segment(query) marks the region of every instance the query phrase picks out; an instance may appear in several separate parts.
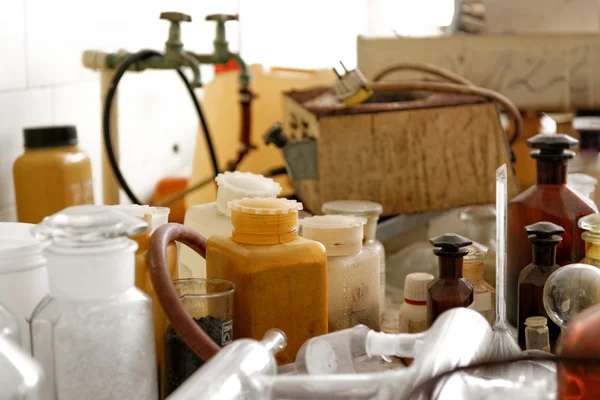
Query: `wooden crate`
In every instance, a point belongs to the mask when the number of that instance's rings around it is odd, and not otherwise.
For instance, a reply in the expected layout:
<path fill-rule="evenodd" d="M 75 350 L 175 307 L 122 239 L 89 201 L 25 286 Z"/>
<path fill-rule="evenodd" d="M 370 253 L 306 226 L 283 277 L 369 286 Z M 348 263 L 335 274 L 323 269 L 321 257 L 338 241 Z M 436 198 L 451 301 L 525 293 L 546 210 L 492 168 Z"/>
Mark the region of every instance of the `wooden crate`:
<path fill-rule="evenodd" d="M 436 94 L 424 99 L 405 102 L 371 103 L 347 109 L 332 101 L 322 100 L 332 97 L 330 88 L 318 88 L 305 91 L 285 92 L 283 129 L 294 140 L 316 140 L 318 176 L 294 181 L 294 186 L 306 209 L 318 214 L 324 202 L 341 199 L 359 199 L 376 201 L 384 206 L 384 215 L 426 212 L 476 204 L 495 203 L 495 170 L 503 163 L 510 164 L 509 145 L 500 124 L 496 105 L 480 97 Z M 513 169 L 509 168 L 509 196 L 514 196 L 519 190 Z"/>

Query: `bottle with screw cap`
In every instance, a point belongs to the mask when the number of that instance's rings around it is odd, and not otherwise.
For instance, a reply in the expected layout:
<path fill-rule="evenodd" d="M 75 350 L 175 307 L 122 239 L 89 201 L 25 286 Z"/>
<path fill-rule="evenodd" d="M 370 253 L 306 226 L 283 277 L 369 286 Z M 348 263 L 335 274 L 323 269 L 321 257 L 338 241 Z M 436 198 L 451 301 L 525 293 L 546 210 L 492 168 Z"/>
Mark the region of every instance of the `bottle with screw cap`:
<path fill-rule="evenodd" d="M 567 135 L 542 133 L 527 140 L 527 145 L 535 150 L 530 154 L 537 161 L 537 183 L 514 198 L 508 203 L 507 216 L 507 318 L 512 325 L 517 326 L 518 294 L 518 282 L 521 271 L 532 262 L 532 254 L 527 232 L 522 228 L 540 221 L 548 221 L 563 227 L 565 231 L 561 245 L 557 248 L 556 263 L 560 266 L 579 262 L 584 256 L 584 243 L 581 237 L 582 232 L 576 222 L 583 216 L 598 212 L 596 208 L 568 187 L 566 183 L 568 160 L 574 158 L 574 153 L 568 149 L 576 148 L 579 141 Z"/>
<path fill-rule="evenodd" d="M 579 219 L 578 226 L 584 230 L 582 237 L 585 242 L 585 256 L 581 261 L 581 263 L 591 265 L 600 268 L 600 214 L 591 214 Z"/>
<path fill-rule="evenodd" d="M 399 313 L 399 329 L 398 333 L 418 333 L 427 330 L 427 289 L 428 285 L 434 278 L 432 274 L 416 272 L 408 274 L 405 281 L 404 290 L 404 302 L 401 307 Z"/>
<path fill-rule="evenodd" d="M 76 128 L 72 126 L 50 126 L 52 127 L 28 128 L 24 129 L 24 144 L 25 152 L 13 163 L 13 178 L 15 194 L 17 217 L 19 222 L 38 224 L 43 218 L 70 206 L 94 203 L 91 163 L 87 155 L 79 149 Z"/>
<path fill-rule="evenodd" d="M 474 242 L 473 244 L 467 247 L 468 253 L 463 259 L 463 277 L 473 284 L 474 290 L 473 294 L 474 298 L 471 308 L 478 312 L 493 326 L 495 319 L 496 290 L 488 283 L 484 280 L 485 262 L 488 252 L 488 248 L 478 243 Z"/>
<path fill-rule="evenodd" d="M 525 321 L 525 334 L 526 350 L 541 350 L 550 353 L 549 329 L 547 323 L 547 318 L 542 316 L 530 316 Z"/>
<path fill-rule="evenodd" d="M 468 254 L 467 246 L 473 244 L 469 239 L 453 233 L 448 233 L 443 235 L 430 239 L 430 243 L 436 248 L 433 251 L 439 260 L 439 276 L 433 280 L 428 284 L 427 299 L 427 328 L 431 327 L 437 317 L 444 312 L 452 308 L 461 307 L 467 307 L 473 303 L 473 284 L 463 277 L 463 257 Z"/>
<path fill-rule="evenodd" d="M 380 323 L 380 256 L 374 249 L 363 247 L 363 227 L 366 221 L 362 218 L 342 215 L 326 215 L 306 218 L 302 220 L 302 237 L 322 243 L 325 247 L 327 254 L 328 319 L 328 331 L 332 332 L 349 328 L 358 324 L 362 324 L 379 331 Z"/>
<path fill-rule="evenodd" d="M 217 186 L 217 201 L 209 203 L 191 206 L 186 212 L 184 224 L 207 238 L 217 234 L 226 234 L 232 232 L 231 211 L 228 207 L 228 203 L 234 200 L 250 197 L 274 198 L 278 196 L 282 189 L 280 185 L 272 179 L 254 173 L 234 171 L 221 173 L 215 179 Z M 179 246 L 179 274 L 181 278 L 206 278 L 206 260 L 183 244 Z"/>
<path fill-rule="evenodd" d="M 321 243 L 298 236 L 298 211 L 302 208 L 302 204 L 292 200 L 267 198 L 249 198 L 230 201 L 232 229 L 231 234 L 215 235 L 208 239 L 206 246 L 207 277 L 229 280 L 236 285 L 234 297 L 234 339 L 249 338 L 260 340 L 268 329 L 277 328 L 286 333 L 288 340 L 287 349 L 277 355 L 278 362 L 284 364 L 292 362 L 299 348 L 309 338 L 327 333 L 328 316 L 327 299 L 327 256 L 325 248 Z"/>
<path fill-rule="evenodd" d="M 561 226 L 548 222 L 538 222 L 524 228 L 532 245 L 533 262 L 522 270 L 519 276 L 518 287 L 518 341 L 523 350 L 526 344 L 525 335 L 525 322 L 529 316 L 547 316 L 543 301 L 544 285 L 551 274 L 560 267 L 556 263 L 557 247 L 563 239 L 558 235 L 564 234 L 564 230 Z M 560 333 L 560 328 L 550 320 L 549 326 L 550 342 L 555 343 Z"/>

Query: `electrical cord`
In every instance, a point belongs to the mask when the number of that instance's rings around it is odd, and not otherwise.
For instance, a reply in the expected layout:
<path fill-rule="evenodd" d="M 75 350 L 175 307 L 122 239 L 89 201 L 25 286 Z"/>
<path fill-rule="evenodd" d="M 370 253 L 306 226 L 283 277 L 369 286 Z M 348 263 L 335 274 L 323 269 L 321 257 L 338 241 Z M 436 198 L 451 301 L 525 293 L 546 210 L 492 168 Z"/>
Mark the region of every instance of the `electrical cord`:
<path fill-rule="evenodd" d="M 118 67 L 113 77 L 105 99 L 102 119 L 103 129 L 103 135 L 105 147 L 110 166 L 117 180 L 129 199 L 135 204 L 143 204 L 133 192 L 127 182 L 119 166 L 114 152 L 110 129 L 110 118 L 113 100 L 119 83 L 126 71 L 135 63 L 154 56 L 162 56 L 162 54 L 153 50 L 142 50 L 124 59 Z M 218 162 L 209 130 L 202 108 L 189 81 L 183 72 L 179 68 L 176 71 L 183 82 L 193 102 L 201 124 L 210 155 L 215 177 L 219 172 Z"/>

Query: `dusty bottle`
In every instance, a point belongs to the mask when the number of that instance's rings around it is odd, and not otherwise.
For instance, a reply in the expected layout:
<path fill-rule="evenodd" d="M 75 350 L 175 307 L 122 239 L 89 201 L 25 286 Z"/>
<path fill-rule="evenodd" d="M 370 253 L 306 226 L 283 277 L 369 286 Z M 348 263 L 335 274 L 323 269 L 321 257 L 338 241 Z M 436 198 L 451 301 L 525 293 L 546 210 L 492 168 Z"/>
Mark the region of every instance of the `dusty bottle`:
<path fill-rule="evenodd" d="M 466 248 L 470 251 L 463 259 L 463 277 L 473 284 L 473 303 L 470 307 L 481 314 L 492 326 L 495 321 L 495 314 L 496 292 L 492 286 L 484 280 L 484 263 L 488 253 L 488 248 L 478 243 L 474 243 Z"/>
<path fill-rule="evenodd" d="M 342 215 L 326 215 L 306 218 L 302 219 L 302 237 L 317 241 L 324 245 L 327 253 L 328 328 L 328 333 L 349 328 L 358 324 L 363 324 L 372 329 L 379 330 L 380 324 L 380 261 L 379 254 L 372 248 L 363 247 L 363 226 L 366 221 L 361 218 Z"/>
<path fill-rule="evenodd" d="M 190 206 L 186 212 L 184 224 L 199 233 L 207 239 L 216 234 L 229 234 L 232 230 L 231 211 L 228 207 L 228 203 L 233 200 L 249 197 L 277 197 L 282 189 L 280 185 L 272 179 L 253 173 L 236 171 L 221 173 L 215 179 L 217 186 L 217 200 L 210 203 Z M 181 278 L 206 278 L 206 260 L 186 246 L 180 245 L 179 250 L 179 271 Z"/>
<path fill-rule="evenodd" d="M 546 317 L 538 316 L 527 317 L 525 324 L 525 336 L 526 350 L 539 350 L 547 352 L 551 352 L 550 348 L 549 331 Z"/>
<path fill-rule="evenodd" d="M 562 242 L 557 249 L 556 264 L 563 265 L 578 262 L 584 257 L 584 243 L 581 237 L 582 230 L 577 226 L 577 221 L 583 216 L 597 212 L 591 205 L 566 186 L 567 162 L 575 154 L 567 149 L 577 147 L 577 140 L 565 134 L 539 134 L 526 141 L 529 147 L 537 149 L 531 152 L 531 156 L 537 160 L 537 183 L 513 199 L 508 206 L 508 231 L 507 254 L 508 258 L 507 285 L 507 316 L 510 324 L 517 325 L 518 281 L 520 271 L 532 262 L 532 254 L 524 227 L 540 221 L 548 221 L 563 227 L 565 231 Z"/>
<path fill-rule="evenodd" d="M 536 316 L 547 317 L 543 301 L 544 285 L 551 274 L 559 268 L 556 262 L 556 253 L 558 244 L 563 240 L 559 235 L 564 233 L 564 228 L 549 222 L 539 222 L 524 228 L 529 235 L 529 240 L 533 247 L 533 262 L 522 270 L 519 276 L 518 287 L 518 339 L 520 347 L 525 350 L 525 322 L 529 317 Z M 550 320 L 548 325 L 551 345 L 555 343 L 560 333 L 560 328 Z"/>
<path fill-rule="evenodd" d="M 399 320 L 398 333 L 418 333 L 427 330 L 427 285 L 434 279 L 433 275 L 427 273 L 417 272 L 408 274 L 405 281 L 404 290 L 404 302 L 401 306 L 399 312 Z"/>
<path fill-rule="evenodd" d="M 215 235 L 208 239 L 206 246 L 207 276 L 211 278 L 223 279 L 233 282 L 236 286 L 234 297 L 234 338 L 251 338 L 259 340 L 269 328 L 277 328 L 287 333 L 288 347 L 277 356 L 278 363 L 285 364 L 292 362 L 300 346 L 309 338 L 327 333 L 327 258 L 324 246 L 318 242 L 299 237 L 297 232 L 299 203 L 284 199 L 254 198 L 231 201 L 233 232 L 227 235 Z"/>
<path fill-rule="evenodd" d="M 484 280 L 494 288 L 496 284 L 496 225 L 495 221 L 496 213 L 494 206 L 473 206 L 467 208 L 460 214 L 460 218 L 466 225 L 468 237 L 475 242 L 479 243 L 488 248 L 487 255 L 484 262 Z"/>
<path fill-rule="evenodd" d="M 600 117 L 596 116 L 579 116 L 573 119 L 573 129 L 579 133 L 579 152 L 569 163 L 569 173 L 579 173 L 588 175 L 600 181 Z M 593 194 L 592 198 L 596 205 L 600 200 L 600 190 L 596 190 Z"/>
<path fill-rule="evenodd" d="M 31 318 L 32 355 L 41 363 L 48 378 L 46 392 L 58 400 L 74 398 L 89 399 L 158 399 L 158 386 L 155 353 L 153 308 L 151 299 L 134 287 L 134 255 L 137 245 L 126 237 L 145 231 L 147 224 L 143 221 L 108 207 L 87 205 L 70 207 L 46 219 L 32 230 L 38 239 L 51 242 L 43 251 L 48 264 L 49 295 L 40 302 Z"/>
<path fill-rule="evenodd" d="M 428 286 L 427 305 L 427 328 L 431 327 L 438 316 L 448 309 L 459 307 L 467 307 L 473 303 L 473 284 L 464 278 L 462 274 L 463 270 L 463 257 L 468 254 L 467 246 L 473 244 L 469 239 L 453 233 L 449 233 L 430 239 L 430 243 L 436 248 L 433 251 L 439 260 L 439 277 L 430 282 Z"/>
<path fill-rule="evenodd" d="M 582 237 L 585 242 L 585 256 L 581 261 L 581 263 L 595 266 L 600 268 L 600 214 L 592 214 L 579 219 L 578 226 L 585 231 L 582 235 Z"/>

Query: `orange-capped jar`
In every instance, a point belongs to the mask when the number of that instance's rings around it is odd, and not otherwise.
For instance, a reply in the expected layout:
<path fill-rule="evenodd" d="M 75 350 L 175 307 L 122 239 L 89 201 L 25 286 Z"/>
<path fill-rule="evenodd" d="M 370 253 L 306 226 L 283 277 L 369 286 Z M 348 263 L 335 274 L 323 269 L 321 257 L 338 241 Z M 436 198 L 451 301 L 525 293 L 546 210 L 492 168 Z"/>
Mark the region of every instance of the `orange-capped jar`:
<path fill-rule="evenodd" d="M 26 128 L 24 132 L 24 142 L 25 152 L 13 163 L 13 177 L 16 201 L 17 218 L 19 222 L 38 224 L 45 217 L 53 214 L 69 206 L 94 203 L 91 165 L 90 160 L 84 152 L 79 149 L 76 128 L 72 126 L 56 126 L 54 127 Z"/>

